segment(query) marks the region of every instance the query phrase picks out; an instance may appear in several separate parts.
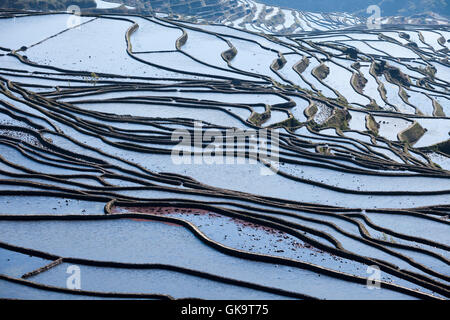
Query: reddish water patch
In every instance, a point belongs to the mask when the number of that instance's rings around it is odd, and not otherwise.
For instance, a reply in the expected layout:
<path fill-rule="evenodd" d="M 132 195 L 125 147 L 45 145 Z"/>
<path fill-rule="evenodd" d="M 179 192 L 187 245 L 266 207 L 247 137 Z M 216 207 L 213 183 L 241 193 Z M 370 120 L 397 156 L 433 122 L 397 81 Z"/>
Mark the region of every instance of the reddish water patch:
<path fill-rule="evenodd" d="M 207 214 L 210 216 L 214 216 L 218 217 L 219 215 L 211 212 L 207 210 L 191 208 L 167 207 L 143 207 L 139 206 L 135 207 L 125 206 L 114 206 L 110 209 L 112 213 L 123 213 L 125 212 L 132 213 L 130 212 L 139 213 L 153 214 L 160 215 L 178 213 L 184 214 L 203 215 Z"/>
<path fill-rule="evenodd" d="M 175 213 L 182 214 L 205 215 L 212 217 L 219 217 L 219 215 L 206 210 L 190 208 L 166 207 L 144 207 L 139 206 L 135 207 L 125 206 L 112 206 L 111 209 L 111 213 L 140 213 L 158 215 L 166 215 Z M 162 222 L 164 223 L 173 226 L 181 227 L 181 225 L 173 223 L 167 222 Z M 150 221 L 147 219 L 140 219 L 134 218 L 131 220 L 138 221 Z"/>
<path fill-rule="evenodd" d="M 194 215 L 207 215 L 210 217 L 226 217 L 207 210 L 192 208 L 166 207 L 143 207 L 139 206 L 135 207 L 127 206 L 114 206 L 110 209 L 112 213 L 141 213 L 159 215 L 167 215 L 177 213 L 177 214 Z M 240 226 L 238 231 L 244 231 L 240 228 L 250 228 L 256 230 L 261 230 L 279 239 L 277 240 L 278 242 L 285 241 L 289 241 L 290 235 L 282 231 L 273 228 L 250 222 L 237 218 L 232 217 L 228 220 Z M 303 242 L 294 241 L 289 242 L 295 251 L 301 248 L 310 250 L 317 253 L 325 253 L 325 252 L 315 247 Z M 149 221 L 145 219 L 132 219 L 136 221 Z M 181 226 L 173 223 L 166 223 L 175 226 Z"/>

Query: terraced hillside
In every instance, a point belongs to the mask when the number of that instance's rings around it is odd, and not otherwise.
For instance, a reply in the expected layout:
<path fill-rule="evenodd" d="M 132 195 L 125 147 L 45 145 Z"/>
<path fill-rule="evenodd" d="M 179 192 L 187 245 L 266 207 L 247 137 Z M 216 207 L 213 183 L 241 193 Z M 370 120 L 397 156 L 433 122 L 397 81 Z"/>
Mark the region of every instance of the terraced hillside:
<path fill-rule="evenodd" d="M 180 16 L 184 19 L 220 23 L 257 32 L 272 33 L 293 33 L 305 31 L 341 29 L 356 25 L 365 24 L 367 4 L 365 0 L 352 5 L 349 1 L 339 2 L 315 1 L 308 3 L 304 1 L 296 3 L 275 0 L 271 1 L 239 0 L 181 0 L 163 1 L 155 0 L 151 1 L 135 0 L 111 0 L 115 3 L 96 0 L 98 9 L 117 8 L 124 4 L 129 5 L 124 7 L 139 13 L 146 14 L 158 12 L 168 14 L 173 17 Z M 386 25 L 393 24 L 426 25 L 449 25 L 446 1 L 415 4 L 409 0 L 412 12 L 407 10 L 400 15 L 394 10 L 386 10 L 386 6 L 393 5 L 393 1 L 379 3 L 382 13 L 379 22 Z M 395 1 L 397 8 L 405 8 L 405 5 Z M 294 5 L 296 9 L 291 9 L 290 5 Z M 422 10 L 435 10 L 425 12 Z"/>
<path fill-rule="evenodd" d="M 449 73 L 448 53 L 450 34 L 449 26 L 399 27 L 370 31 L 359 27 L 321 31 L 321 26 L 339 23 L 330 16 L 316 17 L 314 31 L 269 35 L 218 24 L 196 24 L 158 14 L 152 16 L 103 14 L 78 17 L 61 14 L 40 14 L 21 11 L 1 11 L 0 38 L 0 298 L 115 298 L 304 299 L 449 299 L 450 128 Z M 193 136 L 195 143 L 181 162 L 174 161 L 173 152 L 180 141 Z M 257 147 L 270 152 L 254 155 L 251 135 L 244 140 L 234 139 L 241 132 L 268 133 L 259 139 Z M 68 273 L 74 265 L 81 269 L 81 290 L 66 287 Z M 369 290 L 367 284 L 372 265 L 381 270 L 380 289 Z M 232 149 L 231 161 L 223 162 L 219 154 Z"/>
<path fill-rule="evenodd" d="M 252 0 L 239 0 L 240 6 L 244 8 L 244 14 L 226 15 L 217 22 L 231 26 L 255 32 L 284 34 L 295 33 L 306 31 L 323 31 L 328 30 L 341 29 L 363 23 L 361 18 L 345 13 L 318 13 L 291 9 L 268 5 Z"/>
<path fill-rule="evenodd" d="M 447 0 L 376 0 L 369 3 L 372 5 L 376 5 L 380 7 L 383 16 L 394 16 L 401 17 L 423 14 L 425 12 L 434 12 L 449 16 L 450 14 L 450 7 Z M 344 1 L 326 0 L 308 0 L 296 1 L 294 2 L 290 0 L 264 0 L 263 2 L 274 5 L 297 8 L 308 11 L 335 12 L 352 12 L 360 14 L 364 14 L 368 5 L 368 2 L 364 0 L 348 0 Z"/>
<path fill-rule="evenodd" d="M 85 13 L 102 13 L 106 11 L 118 13 L 143 14 L 165 14 L 171 18 L 210 23 L 213 22 L 232 26 L 257 32 L 282 33 L 290 33 L 303 31 L 339 29 L 363 23 L 361 19 L 346 13 L 320 13 L 306 12 L 274 6 L 270 6 L 251 0 L 174 0 L 170 1 L 158 0 L 145 1 L 141 0 L 113 0 L 109 1 L 97 0 L 52 0 L 52 2 L 46 2 L 35 0 L 22 0 L 18 1 L 7 1 L 2 8 L 37 10 L 45 12 L 64 11 L 71 5 L 77 5 Z"/>

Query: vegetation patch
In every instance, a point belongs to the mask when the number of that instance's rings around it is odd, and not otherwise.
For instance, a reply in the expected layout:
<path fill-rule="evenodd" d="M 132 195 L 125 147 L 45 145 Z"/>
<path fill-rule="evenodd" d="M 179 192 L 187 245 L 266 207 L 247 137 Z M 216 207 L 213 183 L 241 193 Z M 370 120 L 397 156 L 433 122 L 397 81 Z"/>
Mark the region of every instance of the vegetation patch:
<path fill-rule="evenodd" d="M 405 75 L 401 70 L 395 67 L 389 65 L 386 61 L 382 60 L 383 61 L 375 62 L 374 65 L 374 70 L 377 76 L 385 75 L 386 79 L 391 82 L 402 86 L 409 87 L 411 83 L 409 77 L 410 76 Z"/>
<path fill-rule="evenodd" d="M 358 72 L 359 73 L 353 73 L 351 80 L 352 85 L 357 92 L 361 94 L 363 94 L 363 90 L 368 81 L 363 75 Z"/>
<path fill-rule="evenodd" d="M 318 111 L 318 108 L 316 104 L 315 103 L 311 103 L 304 111 L 305 116 L 309 119 L 313 118 Z"/>
<path fill-rule="evenodd" d="M 435 145 L 435 148 L 436 150 L 445 154 L 448 156 L 450 156 L 450 139 L 446 141 Z"/>
<path fill-rule="evenodd" d="M 347 47 L 346 49 L 345 47 L 344 54 L 345 54 L 352 59 L 357 59 L 358 57 L 358 55 L 359 51 L 355 48 Z"/>
<path fill-rule="evenodd" d="M 287 61 L 283 55 L 281 53 L 279 57 L 273 62 L 272 66 L 271 66 L 273 70 L 277 71 L 283 68 L 287 62 Z"/>
<path fill-rule="evenodd" d="M 301 74 L 306 70 L 310 63 L 310 61 L 307 57 L 303 57 L 302 60 L 297 63 L 293 66 L 294 70 L 295 71 L 299 74 Z"/>
<path fill-rule="evenodd" d="M 222 55 L 223 59 L 228 62 L 232 61 L 237 54 L 237 49 L 234 47 L 231 48 L 223 52 Z"/>
<path fill-rule="evenodd" d="M 441 105 L 440 106 L 439 102 L 434 99 L 432 100 L 433 106 L 433 116 L 438 117 L 446 117 L 446 116 Z"/>
<path fill-rule="evenodd" d="M 276 127 L 284 127 L 288 129 L 289 130 L 295 130 L 303 126 L 303 123 L 299 121 L 295 118 L 293 117 L 291 117 L 283 121 L 276 125 Z"/>
<path fill-rule="evenodd" d="M 399 133 L 398 134 L 398 140 L 402 142 L 409 143 L 407 144 L 412 145 L 415 143 L 426 133 L 426 129 L 423 128 L 418 122 L 414 122 L 411 126 L 404 130 Z"/>
<path fill-rule="evenodd" d="M 374 117 L 370 114 L 367 114 L 365 118 L 366 122 L 366 128 L 375 135 L 378 135 L 380 126 L 376 121 Z"/>
<path fill-rule="evenodd" d="M 349 129 L 349 124 L 348 126 L 349 121 L 351 118 L 351 116 L 347 109 L 344 109 L 334 108 L 333 115 L 325 122 L 323 126 L 326 127 L 333 127 L 337 129 L 339 129 L 343 131 Z"/>
<path fill-rule="evenodd" d="M 271 114 L 270 111 L 268 111 L 261 113 L 253 112 L 249 118 L 248 121 L 254 125 L 259 127 L 265 122 L 269 119 Z"/>

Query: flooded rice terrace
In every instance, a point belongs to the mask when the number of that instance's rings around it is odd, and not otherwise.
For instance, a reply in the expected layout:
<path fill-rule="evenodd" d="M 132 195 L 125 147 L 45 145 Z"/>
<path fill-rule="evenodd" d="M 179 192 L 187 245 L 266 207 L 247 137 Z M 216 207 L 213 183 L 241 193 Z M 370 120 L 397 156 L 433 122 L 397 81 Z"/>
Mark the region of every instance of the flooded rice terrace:
<path fill-rule="evenodd" d="M 359 18 L 346 14 L 318 14 L 267 6 L 250 0 L 242 1 L 248 15 L 209 23 L 203 19 L 159 13 L 139 14 L 130 7 L 122 12 L 108 11 L 109 6 L 79 15 L 0 9 L 0 298 L 51 299 L 134 298 L 141 299 L 203 298 L 213 299 L 449 299 L 450 206 L 450 65 L 448 59 L 450 32 L 448 25 L 425 25 L 414 28 L 399 25 L 367 30 Z M 278 24 L 270 15 L 281 17 Z"/>

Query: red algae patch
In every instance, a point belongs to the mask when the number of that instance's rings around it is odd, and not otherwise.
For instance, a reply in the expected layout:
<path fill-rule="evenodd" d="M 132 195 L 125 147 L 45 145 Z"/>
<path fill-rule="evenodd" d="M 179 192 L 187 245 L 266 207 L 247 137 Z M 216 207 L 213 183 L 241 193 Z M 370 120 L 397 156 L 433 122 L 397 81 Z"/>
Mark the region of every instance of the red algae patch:
<path fill-rule="evenodd" d="M 150 207 L 138 206 L 134 207 L 128 206 L 112 206 L 111 213 L 123 213 L 125 212 L 130 213 L 134 212 L 134 213 L 157 214 L 157 215 L 172 214 L 176 213 L 181 214 L 192 214 L 196 215 L 205 214 L 220 216 L 207 210 L 190 208 L 168 207 Z"/>
<path fill-rule="evenodd" d="M 207 215 L 211 217 L 219 217 L 219 215 L 206 210 L 190 208 L 166 207 L 144 207 L 138 206 L 134 207 L 124 206 L 111 206 L 111 213 L 117 214 L 124 213 L 138 213 L 158 215 L 181 214 L 203 215 Z M 173 226 L 181 227 L 181 225 L 174 223 L 166 222 L 162 222 L 164 223 Z M 134 218 L 130 220 L 139 221 L 144 221 L 148 222 L 148 219 L 142 219 Z"/>
<path fill-rule="evenodd" d="M 227 217 L 223 215 L 212 212 L 208 210 L 194 208 L 166 207 L 157 206 L 153 207 L 137 206 L 111 206 L 111 213 L 121 214 L 122 213 L 140 213 L 164 216 L 165 215 L 173 215 L 175 214 L 180 215 L 207 216 L 211 218 L 225 218 L 237 226 L 239 233 L 249 229 L 262 231 L 278 239 L 276 240 L 277 242 L 288 241 L 293 251 L 297 251 L 297 249 L 307 249 L 320 254 L 327 253 L 307 243 L 306 243 L 292 239 L 292 236 L 284 232 L 271 227 L 265 226 L 233 217 Z M 140 221 L 147 221 L 149 220 L 134 218 L 131 220 Z M 181 226 L 177 224 L 165 222 L 170 225 L 177 226 Z"/>
<path fill-rule="evenodd" d="M 111 206 L 111 213 L 123 213 L 124 211 L 129 213 L 134 212 L 138 213 L 159 214 L 181 213 L 196 214 L 206 214 L 211 213 L 210 211 L 201 209 L 186 208 L 170 207 L 145 207 L 137 206 L 139 207 L 119 206 Z"/>

